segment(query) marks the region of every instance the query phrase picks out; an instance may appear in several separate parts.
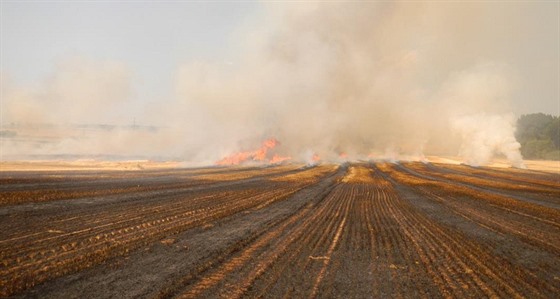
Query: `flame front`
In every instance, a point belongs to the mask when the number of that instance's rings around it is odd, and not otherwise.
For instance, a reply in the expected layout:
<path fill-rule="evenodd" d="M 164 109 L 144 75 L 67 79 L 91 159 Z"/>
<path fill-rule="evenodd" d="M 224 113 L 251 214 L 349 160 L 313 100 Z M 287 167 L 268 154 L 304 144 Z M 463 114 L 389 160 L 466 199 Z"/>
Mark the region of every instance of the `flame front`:
<path fill-rule="evenodd" d="M 289 156 L 280 156 L 277 154 L 276 154 L 271 158 L 270 162 L 271 164 L 275 164 L 280 163 L 285 161 L 293 159 Z"/>
<path fill-rule="evenodd" d="M 274 164 L 283 162 L 292 159 L 288 156 L 281 156 L 275 153 L 269 160 L 268 155 L 270 150 L 275 148 L 276 146 L 280 144 L 278 140 L 274 138 L 270 138 L 263 142 L 260 148 L 254 151 L 248 151 L 235 153 L 228 156 L 216 162 L 217 165 L 237 165 L 243 163 L 252 161 L 268 163 Z"/>

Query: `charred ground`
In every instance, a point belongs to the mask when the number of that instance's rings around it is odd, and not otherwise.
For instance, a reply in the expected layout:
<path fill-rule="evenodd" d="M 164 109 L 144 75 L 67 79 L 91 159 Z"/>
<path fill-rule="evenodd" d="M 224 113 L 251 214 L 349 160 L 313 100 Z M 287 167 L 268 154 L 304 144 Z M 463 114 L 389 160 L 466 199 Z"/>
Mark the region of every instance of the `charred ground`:
<path fill-rule="evenodd" d="M 19 297 L 230 297 L 385 297 L 389 296 L 424 297 L 553 297 L 560 292 L 560 174 L 516 169 L 475 168 L 459 165 L 408 163 L 356 163 L 340 165 L 212 168 L 123 171 L 76 171 L 2 172 L 0 178 L 0 295 Z"/>

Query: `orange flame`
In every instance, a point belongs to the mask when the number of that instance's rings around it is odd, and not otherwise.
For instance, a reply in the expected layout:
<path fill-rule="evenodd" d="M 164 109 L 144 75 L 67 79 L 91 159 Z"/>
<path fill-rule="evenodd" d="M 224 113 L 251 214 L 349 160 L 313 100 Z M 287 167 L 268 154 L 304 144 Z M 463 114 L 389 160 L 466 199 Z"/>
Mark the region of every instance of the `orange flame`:
<path fill-rule="evenodd" d="M 236 153 L 222 159 L 216 162 L 217 165 L 236 165 L 241 163 L 249 159 L 251 154 L 250 152 L 239 152 L 241 153 Z"/>
<path fill-rule="evenodd" d="M 289 160 L 291 160 L 291 157 L 287 156 L 280 156 L 277 154 L 276 154 L 271 158 L 270 162 L 271 164 L 275 164 L 283 162 Z"/>
<path fill-rule="evenodd" d="M 319 162 L 321 159 L 319 155 L 318 154 L 314 154 L 312 157 L 312 161 L 315 162 Z"/>
<path fill-rule="evenodd" d="M 216 162 L 217 165 L 237 165 L 244 162 L 251 161 L 255 161 L 266 162 L 267 160 L 267 154 L 269 150 L 274 148 L 281 143 L 273 137 L 264 141 L 259 149 L 252 151 L 247 151 L 243 152 L 235 153 L 226 157 Z M 291 159 L 291 157 L 284 157 L 275 155 L 267 162 L 273 163 L 279 163 L 283 161 Z"/>

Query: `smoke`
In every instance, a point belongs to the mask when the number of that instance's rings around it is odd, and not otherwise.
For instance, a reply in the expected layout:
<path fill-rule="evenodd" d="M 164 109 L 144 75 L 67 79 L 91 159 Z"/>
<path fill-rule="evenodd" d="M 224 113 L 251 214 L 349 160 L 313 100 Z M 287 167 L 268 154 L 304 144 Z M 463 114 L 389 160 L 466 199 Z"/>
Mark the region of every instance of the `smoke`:
<path fill-rule="evenodd" d="M 255 143 L 271 135 L 283 142 L 286 154 L 308 161 L 311 152 L 328 161 L 336 161 L 343 152 L 351 159 L 416 157 L 423 160 L 425 150 L 438 153 L 456 154 L 473 134 L 464 134 L 464 127 L 451 125 L 468 115 L 486 115 L 490 118 L 511 112 L 508 97 L 516 73 L 505 65 L 481 57 L 477 52 L 485 52 L 497 46 L 492 42 L 485 43 L 485 24 L 478 9 L 458 5 L 394 3 L 356 3 L 347 5 L 308 3 L 294 6 L 270 6 L 266 15 L 268 27 L 241 35 L 240 39 L 248 39 L 249 48 L 239 52 L 245 53 L 234 66 L 205 64 L 198 62 L 182 67 L 179 78 L 180 95 L 184 105 L 207 115 L 216 131 L 208 131 L 224 147 L 224 138 L 235 151 L 236 141 L 256 138 Z M 497 140 L 505 140 L 513 135 L 514 126 L 493 131 Z M 507 153 L 507 158 L 519 155 L 518 148 L 491 150 L 486 162 L 497 152 Z M 461 150 L 467 161 L 481 161 L 472 157 L 477 152 Z M 500 147 L 498 141 L 493 146 Z"/>
<path fill-rule="evenodd" d="M 8 78 L 2 78 L 2 107 L 7 113 L 2 115 L 4 122 L 54 123 L 60 124 L 81 123 L 102 123 L 111 122 L 119 117 L 119 106 L 125 106 L 130 99 L 132 93 L 131 86 L 131 71 L 122 63 L 115 61 L 96 61 L 76 56 L 59 61 L 53 74 L 36 86 L 29 88 L 19 88 L 10 83 Z"/>
<path fill-rule="evenodd" d="M 176 97 L 145 106 L 139 118 L 162 128 L 154 133 L 123 133 L 113 138 L 104 137 L 96 147 L 124 154 L 146 153 L 204 163 L 213 163 L 238 152 L 254 151 L 265 139 L 274 138 L 282 143 L 274 150 L 280 155 L 307 162 L 386 158 L 397 160 L 405 157 L 422 160 L 426 154 L 460 154 L 468 164 L 483 165 L 497 155 L 505 155 L 514 166 L 522 166 L 519 144 L 515 141 L 511 97 L 516 91 L 515 86 L 524 79 L 510 58 L 519 56 L 510 45 L 518 44 L 531 34 L 530 30 L 519 30 L 532 20 L 520 18 L 525 7 L 506 3 L 378 2 L 329 3 L 299 2 L 295 4 L 264 3 L 261 15 L 236 33 L 228 63 L 196 60 L 179 66 L 176 76 Z M 56 123 L 113 121 L 132 94 L 130 69 L 117 63 L 87 63 L 74 61 L 63 65 L 38 93 L 12 93 L 5 98 L 18 98 L 5 105 L 10 119 L 43 119 Z M 107 149 L 105 139 L 113 140 Z M 61 145 L 53 149 L 58 151 L 68 145 Z"/>
<path fill-rule="evenodd" d="M 516 140 L 514 136 L 514 120 L 513 115 L 495 115 L 489 116 L 482 114 L 477 115 L 467 116 L 455 119 L 452 126 L 457 130 L 461 132 L 463 139 L 461 147 L 460 155 L 465 158 L 465 162 L 470 165 L 477 166 L 488 164 L 496 154 L 504 155 L 511 163 L 513 167 L 525 168 L 519 151 L 520 145 Z"/>
<path fill-rule="evenodd" d="M 53 73 L 47 78 L 31 86 L 22 87 L 14 84 L 7 75 L 2 74 L 2 131 L 13 131 L 16 136 L 0 139 L 2 158 L 27 158 L 31 156 L 47 157 L 52 154 L 59 157 L 70 156 L 88 157 L 107 156 L 131 156 L 157 153 L 158 147 L 153 145 L 146 147 L 146 140 L 157 139 L 152 132 L 116 126 L 131 107 L 132 88 L 131 83 L 131 71 L 122 63 L 115 61 L 98 61 L 77 56 L 73 56 L 58 62 Z"/>

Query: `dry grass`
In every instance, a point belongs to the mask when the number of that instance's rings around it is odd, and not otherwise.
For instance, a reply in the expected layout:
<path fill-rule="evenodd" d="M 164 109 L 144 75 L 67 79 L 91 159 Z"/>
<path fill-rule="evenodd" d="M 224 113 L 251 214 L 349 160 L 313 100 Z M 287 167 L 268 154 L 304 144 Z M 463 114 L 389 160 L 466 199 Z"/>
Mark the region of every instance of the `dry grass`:
<path fill-rule="evenodd" d="M 78 161 L 4 161 L 0 162 L 0 172 L 5 171 L 62 171 L 85 170 L 117 170 L 115 171 L 130 170 L 160 169 L 169 168 L 176 168 L 181 166 L 180 162 L 171 161 L 165 162 L 157 162 L 144 160 L 134 161 L 113 161 L 76 160 Z"/>
<path fill-rule="evenodd" d="M 529 170 L 543 171 L 547 172 L 560 173 L 560 161 L 542 160 L 524 160 L 524 163 Z M 426 156 L 427 160 L 433 163 L 454 164 L 456 165 L 464 163 L 462 158 L 455 156 Z M 485 166 L 497 168 L 511 168 L 511 164 L 505 159 L 493 159 L 491 163 Z"/>

